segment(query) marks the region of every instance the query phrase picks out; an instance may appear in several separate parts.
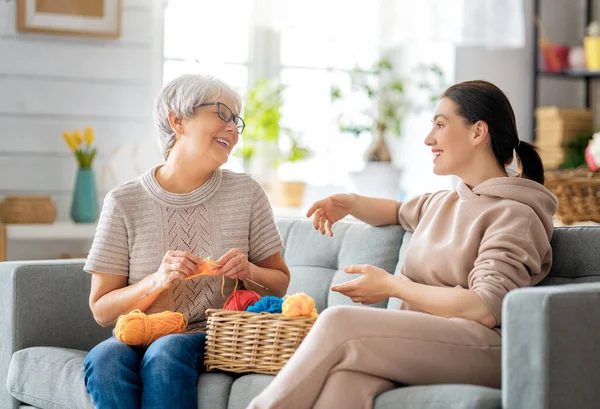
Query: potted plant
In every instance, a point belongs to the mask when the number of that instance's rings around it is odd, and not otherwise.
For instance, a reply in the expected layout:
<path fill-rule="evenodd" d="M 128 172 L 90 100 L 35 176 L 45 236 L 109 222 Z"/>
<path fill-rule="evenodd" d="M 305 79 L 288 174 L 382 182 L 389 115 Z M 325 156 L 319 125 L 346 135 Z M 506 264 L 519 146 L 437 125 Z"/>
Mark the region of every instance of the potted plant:
<path fill-rule="evenodd" d="M 443 72 L 437 65 L 420 65 L 412 82 L 396 73 L 390 59 L 382 58 L 369 70 L 357 68 L 351 71 L 351 86 L 347 93 L 337 86 L 332 87 L 331 96 L 333 101 L 342 106 L 341 113 L 338 117 L 338 126 L 341 131 L 357 137 L 366 132 L 372 136 L 371 144 L 365 153 L 366 167 L 361 171 L 349 173 L 353 188 L 363 194 L 398 199 L 400 195 L 399 183 L 401 171 L 392 165 L 392 155 L 386 141 L 386 135 L 392 134 L 398 137 L 402 135 L 402 123 L 407 113 L 429 107 L 437 100 L 444 87 Z M 343 106 L 349 102 L 353 102 L 354 110 Z"/>
<path fill-rule="evenodd" d="M 293 207 L 300 207 L 305 187 L 305 182 L 290 182 L 277 180 L 275 176 L 277 167 L 285 163 L 292 163 L 309 158 L 312 153 L 301 144 L 298 135 L 291 130 L 280 125 L 282 104 L 285 87 L 274 80 L 260 79 L 248 90 L 244 104 L 244 119 L 246 126 L 235 154 L 242 158 L 244 170 L 252 174 L 264 185 L 267 190 L 272 189 L 276 195 L 275 199 L 278 205 Z"/>
<path fill-rule="evenodd" d="M 351 92 L 346 94 L 337 86 L 332 87 L 331 94 L 332 100 L 342 102 L 350 98 L 357 98 L 367 102 L 361 108 L 359 113 L 343 110 L 338 119 L 339 130 L 357 136 L 367 131 L 373 135 L 373 142 L 365 154 L 365 161 L 370 162 L 391 162 L 392 156 L 385 141 L 385 136 L 389 131 L 396 136 L 401 136 L 403 118 L 412 110 L 417 110 L 430 105 L 437 100 L 444 87 L 443 72 L 437 65 L 419 65 L 417 73 L 419 77 L 413 84 L 395 72 L 392 64 L 389 59 L 383 58 L 376 63 L 370 70 L 355 68 L 351 73 Z M 418 89 L 426 92 L 425 101 L 415 95 L 408 95 L 409 87 L 415 84 Z"/>

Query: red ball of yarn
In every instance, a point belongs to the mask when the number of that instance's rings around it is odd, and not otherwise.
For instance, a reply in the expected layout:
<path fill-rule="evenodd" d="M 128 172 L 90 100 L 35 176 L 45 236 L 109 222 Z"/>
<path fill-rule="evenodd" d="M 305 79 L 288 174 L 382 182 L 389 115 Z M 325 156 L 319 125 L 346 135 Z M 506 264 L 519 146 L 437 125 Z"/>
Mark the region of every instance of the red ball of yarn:
<path fill-rule="evenodd" d="M 231 295 L 226 301 L 223 308 L 224 310 L 235 311 L 246 311 L 247 308 L 257 302 L 262 297 L 254 291 L 244 290 L 237 290 L 231 294 Z"/>

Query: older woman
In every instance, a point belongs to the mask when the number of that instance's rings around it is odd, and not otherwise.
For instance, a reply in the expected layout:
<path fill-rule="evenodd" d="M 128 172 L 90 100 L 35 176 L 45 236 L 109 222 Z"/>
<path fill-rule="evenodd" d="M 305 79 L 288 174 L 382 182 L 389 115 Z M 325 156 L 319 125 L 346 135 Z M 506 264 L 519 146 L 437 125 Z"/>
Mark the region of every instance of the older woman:
<path fill-rule="evenodd" d="M 84 269 L 93 275 L 89 303 L 95 319 L 102 326 L 114 325 L 120 315 L 136 309 L 151 313 L 169 310 L 183 313 L 189 321 L 187 333 L 164 336 L 146 348 L 131 347 L 112 337 L 93 348 L 85 359 L 85 381 L 87 390 L 97 408 L 197 408 L 197 375 L 202 369 L 205 338 L 205 309 L 222 307 L 225 299 L 233 290 L 237 279 L 245 288 L 263 294 L 284 296 L 289 282 L 289 271 L 281 256 L 283 244 L 275 224 L 272 210 L 261 186 L 251 176 L 220 169 L 227 160 L 245 126 L 240 116 L 241 102 L 235 90 L 215 78 L 198 75 L 184 75 L 166 85 L 156 100 L 154 114 L 162 149 L 166 162 L 149 170 L 138 178 L 115 188 L 106 196 L 93 244 Z M 225 297 L 221 294 L 222 276 L 201 276 L 185 281 L 208 256 L 223 265 L 221 272 L 225 277 Z"/>

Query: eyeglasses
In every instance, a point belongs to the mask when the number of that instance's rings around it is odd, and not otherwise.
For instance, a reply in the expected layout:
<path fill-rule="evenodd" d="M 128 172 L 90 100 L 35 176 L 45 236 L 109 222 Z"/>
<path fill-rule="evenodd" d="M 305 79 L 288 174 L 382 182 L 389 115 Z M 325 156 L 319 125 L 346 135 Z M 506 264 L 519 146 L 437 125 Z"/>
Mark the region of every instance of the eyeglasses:
<path fill-rule="evenodd" d="M 211 102 L 209 103 L 205 103 L 198 105 L 198 107 L 207 106 L 217 106 L 217 113 L 220 119 L 227 123 L 233 120 L 238 130 L 238 134 L 242 133 L 245 127 L 245 123 L 241 117 L 234 114 L 228 106 L 220 102 Z"/>

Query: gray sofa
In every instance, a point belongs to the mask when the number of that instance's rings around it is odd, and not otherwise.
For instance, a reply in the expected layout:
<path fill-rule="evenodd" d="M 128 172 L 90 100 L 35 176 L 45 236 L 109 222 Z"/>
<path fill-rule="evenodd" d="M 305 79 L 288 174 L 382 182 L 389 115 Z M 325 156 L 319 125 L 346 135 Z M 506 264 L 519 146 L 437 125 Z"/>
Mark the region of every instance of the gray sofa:
<path fill-rule="evenodd" d="M 553 240 L 554 264 L 549 277 L 538 287 L 511 292 L 504 301 L 504 337 L 502 390 L 466 385 L 408 386 L 385 392 L 376 399 L 375 409 L 489 409 L 496 408 L 513 409 L 600 408 L 600 282 L 599 227 L 556 228 Z M 70 261 L 8 262 L 0 264 L 0 309 L 2 328 L 0 335 L 0 375 L 7 386 L 0 393 L 0 408 L 94 408 L 83 385 L 83 361 L 87 350 L 110 335 L 112 329 L 103 329 L 95 323 L 88 308 L 89 276 L 82 271 L 83 260 Z M 347 298 L 328 290 L 331 285 L 351 278 L 340 270 L 347 264 L 370 263 L 396 273 L 402 261 L 410 235 L 397 226 L 374 228 L 358 223 L 339 223 L 332 238 L 322 236 L 313 230 L 309 221 L 279 220 L 278 225 L 286 245 L 284 256 L 292 271 L 290 293 L 304 291 L 314 297 L 319 311 L 329 306 L 350 303 Z M 198 407 L 204 409 L 241 409 L 271 381 L 271 376 L 253 374 L 240 376 L 217 372 L 200 375 Z M 375 308 L 396 308 L 399 301 L 393 299 Z"/>

